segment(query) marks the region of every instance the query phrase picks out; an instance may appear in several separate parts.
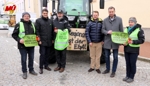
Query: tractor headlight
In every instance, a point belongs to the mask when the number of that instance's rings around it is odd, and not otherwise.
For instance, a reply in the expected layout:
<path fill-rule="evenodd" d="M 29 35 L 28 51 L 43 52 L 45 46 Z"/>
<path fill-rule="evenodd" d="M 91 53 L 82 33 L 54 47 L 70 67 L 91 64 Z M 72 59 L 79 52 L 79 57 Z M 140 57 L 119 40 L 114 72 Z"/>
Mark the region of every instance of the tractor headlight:
<path fill-rule="evenodd" d="M 69 21 L 73 21 L 75 18 L 75 16 L 67 16 Z"/>
<path fill-rule="evenodd" d="M 79 17 L 80 21 L 87 21 L 89 19 L 85 16 L 81 16 Z"/>

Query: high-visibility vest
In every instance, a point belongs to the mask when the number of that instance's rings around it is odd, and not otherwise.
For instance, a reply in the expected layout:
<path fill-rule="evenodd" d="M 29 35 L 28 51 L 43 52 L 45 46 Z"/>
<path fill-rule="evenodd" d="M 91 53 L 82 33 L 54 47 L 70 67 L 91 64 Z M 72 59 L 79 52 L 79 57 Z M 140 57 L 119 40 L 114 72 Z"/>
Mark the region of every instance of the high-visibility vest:
<path fill-rule="evenodd" d="M 19 32 L 18 36 L 21 38 L 23 38 L 25 35 L 25 29 L 22 21 L 21 23 L 20 21 L 19 26 Z M 32 26 L 35 34 L 36 29 L 35 31 L 35 27 L 33 23 L 32 22 Z"/>
<path fill-rule="evenodd" d="M 129 38 L 131 38 L 131 40 L 138 40 L 138 34 L 140 30 L 141 29 L 137 28 L 129 35 Z M 140 44 L 129 44 L 130 47 L 140 47 Z M 126 33 L 128 33 L 128 28 L 127 28 L 123 31 Z"/>
<path fill-rule="evenodd" d="M 58 30 L 54 44 L 54 48 L 57 50 L 63 50 L 68 47 L 69 43 L 68 44 L 69 38 L 69 34 L 68 29 L 60 30 L 59 28 Z"/>

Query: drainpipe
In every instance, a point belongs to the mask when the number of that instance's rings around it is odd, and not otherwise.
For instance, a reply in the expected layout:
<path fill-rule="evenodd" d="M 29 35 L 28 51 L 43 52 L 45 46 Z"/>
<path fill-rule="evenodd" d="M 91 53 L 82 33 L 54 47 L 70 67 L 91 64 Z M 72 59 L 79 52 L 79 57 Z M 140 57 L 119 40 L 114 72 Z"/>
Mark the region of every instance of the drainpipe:
<path fill-rule="evenodd" d="M 26 9 L 25 6 L 26 8 L 25 4 L 25 0 L 24 1 L 24 12 L 26 12 Z"/>

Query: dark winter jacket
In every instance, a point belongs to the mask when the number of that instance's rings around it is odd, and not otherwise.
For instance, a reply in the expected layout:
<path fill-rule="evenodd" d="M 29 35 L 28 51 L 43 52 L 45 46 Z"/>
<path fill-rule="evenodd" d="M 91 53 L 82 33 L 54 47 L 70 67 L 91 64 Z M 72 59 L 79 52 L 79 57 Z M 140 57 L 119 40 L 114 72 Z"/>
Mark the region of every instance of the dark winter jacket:
<path fill-rule="evenodd" d="M 48 18 L 40 17 L 42 18 L 37 19 L 35 24 L 37 33 L 38 37 L 39 35 L 40 41 L 43 43 L 40 45 L 44 46 L 48 46 L 49 48 L 52 44 L 52 41 L 54 28 L 53 27 L 52 20 Z"/>
<path fill-rule="evenodd" d="M 136 24 L 138 25 L 134 26 L 132 30 L 130 31 L 131 33 L 138 28 L 140 28 L 140 30 L 138 34 L 137 33 L 138 37 L 138 40 L 133 40 L 133 44 L 140 44 L 144 43 L 145 39 L 144 32 L 141 28 L 141 25 L 140 24 Z M 124 47 L 124 51 L 130 53 L 138 53 L 139 54 L 140 47 L 131 47 L 128 45 Z M 128 28 L 128 27 L 127 26 L 127 28 Z"/>
<path fill-rule="evenodd" d="M 21 44 L 20 41 L 21 37 L 20 39 L 18 35 L 19 33 L 19 24 L 18 22 L 15 26 L 14 30 L 12 34 L 12 36 L 18 43 L 18 49 L 23 48 L 25 48 L 24 44 Z M 34 30 L 32 24 L 32 22 L 31 21 L 27 21 L 29 22 L 22 20 L 24 19 L 21 19 L 21 23 L 22 21 L 24 26 L 25 31 L 25 35 L 34 34 Z"/>
<path fill-rule="evenodd" d="M 64 19 L 58 20 L 58 18 L 56 18 L 53 22 L 54 29 L 56 27 L 58 29 L 65 30 L 63 29 L 68 29 L 69 33 L 70 31 L 71 33 L 70 26 L 67 20 L 63 18 Z M 54 33 L 54 38 L 52 39 L 55 39 L 56 35 L 56 33 Z"/>
<path fill-rule="evenodd" d="M 89 43 L 92 42 L 97 43 L 103 41 L 104 37 L 104 36 L 101 31 L 102 27 L 102 20 L 100 19 L 96 20 L 92 20 L 87 24 L 85 33 L 86 35 L 87 40 Z"/>

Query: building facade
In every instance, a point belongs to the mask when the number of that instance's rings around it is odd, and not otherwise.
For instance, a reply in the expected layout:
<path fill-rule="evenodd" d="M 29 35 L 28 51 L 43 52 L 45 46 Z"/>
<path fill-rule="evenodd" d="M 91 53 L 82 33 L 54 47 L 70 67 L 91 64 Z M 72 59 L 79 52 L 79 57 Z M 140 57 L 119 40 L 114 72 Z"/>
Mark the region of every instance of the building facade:
<path fill-rule="evenodd" d="M 128 25 L 128 21 L 129 17 L 132 17 L 133 16 L 137 18 L 139 24 L 140 22 L 144 28 L 149 28 L 150 26 L 149 22 L 148 22 L 150 19 L 149 14 L 150 16 L 150 10 L 149 6 L 150 0 L 104 0 L 106 1 L 105 4 L 105 9 L 99 9 L 99 0 L 94 0 L 93 6 L 93 10 L 98 10 L 100 14 L 100 17 L 103 19 L 107 17 L 108 15 L 108 7 L 113 6 L 116 8 L 116 14 L 122 18 L 123 19 L 123 23 L 124 27 Z M 16 4 L 17 6 L 17 12 L 22 12 L 26 11 L 29 12 L 36 13 L 36 16 L 39 17 L 40 17 L 41 13 L 42 5 L 42 0 L 2 0 L 0 1 L 5 3 L 8 2 L 12 2 Z M 47 9 L 49 10 L 49 15 L 52 11 L 52 5 L 51 0 L 49 0 Z M 1 8 L 0 7 L 2 13 L 2 6 Z"/>

